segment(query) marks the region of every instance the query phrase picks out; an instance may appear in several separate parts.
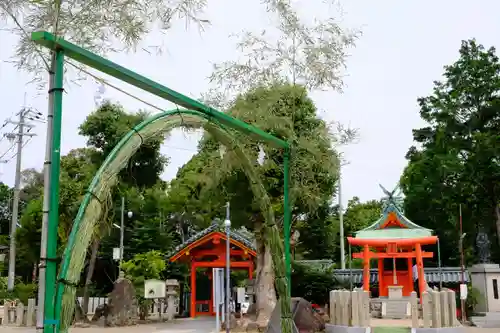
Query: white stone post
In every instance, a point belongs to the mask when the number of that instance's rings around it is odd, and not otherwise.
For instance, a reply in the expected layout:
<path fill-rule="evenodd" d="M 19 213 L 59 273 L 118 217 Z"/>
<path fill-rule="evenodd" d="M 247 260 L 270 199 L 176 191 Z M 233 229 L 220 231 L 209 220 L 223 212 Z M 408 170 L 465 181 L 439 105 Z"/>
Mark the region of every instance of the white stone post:
<path fill-rule="evenodd" d="M 29 299 L 28 301 L 26 319 L 26 325 L 27 327 L 31 327 L 35 325 L 36 313 L 36 300 L 34 299 Z"/>
<path fill-rule="evenodd" d="M 15 309 L 16 313 L 16 326 L 23 326 L 24 322 L 24 304 L 21 302 L 19 302 L 16 307 Z"/>
<path fill-rule="evenodd" d="M 336 300 L 336 292 L 335 290 L 331 290 L 329 296 L 329 314 L 330 324 L 335 325 L 336 323 L 336 305 L 337 307 Z"/>
<path fill-rule="evenodd" d="M 432 327 L 435 328 L 441 328 L 441 308 L 440 295 L 439 291 L 435 290 L 431 292 L 432 306 Z"/>
<path fill-rule="evenodd" d="M 360 293 L 357 291 L 352 291 L 351 294 L 351 326 L 356 327 L 360 326 L 360 301 L 359 297 Z"/>
<path fill-rule="evenodd" d="M 438 293 L 440 293 L 441 313 L 441 327 L 449 327 L 449 308 L 448 293 L 444 290 L 443 290 Z"/>
<path fill-rule="evenodd" d="M 430 328 L 431 324 L 431 311 L 432 313 L 431 306 L 431 295 L 430 295 L 428 291 L 422 292 L 422 307 L 423 327 L 426 328 Z"/>
<path fill-rule="evenodd" d="M 411 315 L 412 323 L 412 328 L 418 328 L 419 326 L 418 306 L 417 292 L 413 291 L 410 296 Z"/>

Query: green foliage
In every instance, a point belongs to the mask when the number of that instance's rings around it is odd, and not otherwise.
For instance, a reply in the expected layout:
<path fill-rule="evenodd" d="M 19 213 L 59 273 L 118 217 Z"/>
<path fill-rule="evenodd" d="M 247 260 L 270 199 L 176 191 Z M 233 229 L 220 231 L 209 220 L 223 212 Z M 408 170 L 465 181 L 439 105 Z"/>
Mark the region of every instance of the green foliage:
<path fill-rule="evenodd" d="M 40 240 L 43 210 L 42 209 L 42 203 L 41 199 L 36 199 L 30 202 L 29 202 L 22 215 L 20 221 L 21 227 L 17 229 L 16 233 L 17 247 L 17 265 L 27 272 L 32 270 L 34 264 L 38 262 L 40 247 Z"/>
<path fill-rule="evenodd" d="M 291 199 L 293 203 L 293 213 L 296 218 L 303 213 L 313 212 L 321 206 L 334 191 L 337 178 L 338 158 L 332 147 L 334 139 L 326 123 L 317 116 L 315 106 L 303 87 L 279 84 L 269 87 L 261 87 L 239 97 L 228 112 L 232 116 L 252 124 L 273 135 L 291 142 L 293 146 L 291 172 Z M 256 221 L 262 221 L 258 203 L 254 197 L 249 184 L 233 154 L 229 153 L 220 158 L 219 144 L 208 136 L 200 143 L 200 152 L 180 170 L 176 179 L 172 181 L 171 196 L 176 197 L 179 190 L 181 197 L 194 197 L 184 209 L 190 216 L 197 216 L 196 211 L 205 211 L 209 219 L 218 216 L 223 216 L 224 201 L 231 200 L 231 217 L 239 226 L 243 225 L 252 230 Z M 264 183 L 265 189 L 270 196 L 272 206 L 278 219 L 283 219 L 283 150 L 263 146 L 266 156 L 262 166 L 255 165 Z M 245 150 L 256 161 L 260 147 L 251 141 L 243 141 Z"/>
<path fill-rule="evenodd" d="M 159 176 L 167 160 L 159 154 L 159 147 L 163 137 L 146 146 L 136 154 L 129 167 L 123 173 L 123 179 L 113 201 L 106 223 L 110 226 L 114 223 L 120 224 L 120 204 L 121 194 L 126 197 L 126 208 L 134 213 L 132 220 L 126 220 L 126 246 L 125 255 L 131 258 L 134 254 L 154 250 L 166 251 L 171 248 L 177 239 L 172 225 L 168 223 L 169 210 L 166 193 L 167 185 L 160 181 Z M 95 173 L 100 166 L 105 156 L 128 130 L 145 118 L 146 113 L 128 114 L 118 105 L 105 103 L 87 118 L 81 127 L 81 134 L 87 136 L 90 147 L 74 149 L 61 158 L 61 165 L 58 243 L 58 253 L 62 252 L 80 204 Z M 42 215 L 42 199 L 43 175 L 35 169 L 23 170 L 23 187 L 20 198 L 27 203 L 21 206 L 20 227 L 17 232 L 18 249 L 17 272 L 25 280 L 30 280 L 34 265 L 38 264 Z M 95 235 L 105 239 L 101 251 L 105 257 L 110 257 L 113 249 L 119 242 L 119 233 L 116 228 L 109 238 L 110 227 L 99 230 Z M 4 185 L 0 190 L 0 226 L 8 233 L 10 220 L 1 221 L 4 211 L 6 218 L 10 219 L 8 207 L 9 189 Z"/>
<path fill-rule="evenodd" d="M 37 289 L 37 284 L 31 283 L 24 283 L 19 280 L 16 281 L 13 292 L 7 292 L 7 277 L 0 277 L 0 300 L 17 300 L 21 302 L 26 305 L 28 303 L 28 299 L 36 297 Z"/>
<path fill-rule="evenodd" d="M 441 241 L 443 264 L 457 266 L 459 261 L 458 241 L 459 237 L 458 215 L 460 204 L 462 209 L 464 230 L 467 234 L 465 241 L 465 248 L 469 262 L 478 259 L 472 254 L 477 231 L 483 228 L 490 237 L 494 259 L 499 261 L 500 255 L 499 241 L 500 227 L 500 167 L 497 160 L 500 153 L 499 137 L 500 129 L 500 63 L 494 48 L 486 49 L 474 40 L 463 41 L 459 52 L 460 56 L 458 60 L 444 69 L 443 81 L 435 82 L 432 94 L 419 100 L 421 118 L 428 123 L 427 127 L 414 130 L 414 138 L 419 148 L 411 147 L 407 155 L 409 162 L 401 179 L 402 188 L 405 194 L 405 210 L 408 217 L 418 224 L 435 230 Z"/>
<path fill-rule="evenodd" d="M 145 319 L 148 312 L 148 308 L 151 304 L 151 302 L 144 298 L 144 282 L 149 279 L 160 279 L 166 267 L 164 256 L 161 252 L 153 250 L 145 253 L 136 254 L 131 260 L 122 263 L 121 268 L 124 272 L 126 277 L 131 280 L 135 288 L 136 296 L 140 306 L 140 315 L 141 319 Z"/>
<path fill-rule="evenodd" d="M 8 277 L 4 276 L 0 276 L 0 290 L 2 290 L 2 291 L 7 289 L 7 285 Z M 4 262 L 0 263 L 0 272 L 3 272 L 4 268 Z"/>
<path fill-rule="evenodd" d="M 381 217 L 382 211 L 382 204 L 381 200 L 370 200 L 362 203 L 358 197 L 354 197 L 349 200 L 343 217 L 344 225 L 344 233 L 345 237 L 354 235 L 358 231 L 369 226 Z M 338 206 L 335 206 L 332 210 L 330 218 L 333 224 L 332 226 L 334 235 L 332 240 L 334 252 L 333 258 L 336 259 L 340 258 L 340 229 L 338 213 Z M 360 260 L 355 259 L 351 261 L 352 268 L 361 268 L 362 264 Z M 345 241 L 346 267 L 348 260 L 348 245 Z M 352 252 L 358 251 L 357 247 L 353 247 Z M 337 262 L 337 268 L 340 268 L 340 263 Z"/>
<path fill-rule="evenodd" d="M 122 262 L 121 268 L 124 272 L 127 278 L 129 278 L 133 283 L 136 289 L 137 295 L 144 295 L 144 281 L 150 279 L 160 279 L 162 273 L 166 267 L 164 256 L 161 252 L 153 250 L 148 252 L 137 254 L 130 260 Z"/>
<path fill-rule="evenodd" d="M 5 184 L 0 182 L 0 235 L 8 235 L 10 222 L 11 221 L 10 206 L 12 195 L 12 190 Z"/>
<path fill-rule="evenodd" d="M 326 202 L 320 206 L 317 211 L 307 214 L 306 215 L 303 220 L 299 220 L 296 224 L 296 229 L 300 234 L 295 253 L 305 260 L 336 259 L 335 255 L 338 249 L 337 242 L 334 242 L 339 238 L 336 234 L 338 221 L 333 214 L 335 209 L 331 207 L 329 202 Z"/>
<path fill-rule="evenodd" d="M 474 309 L 485 296 L 481 294 L 481 293 L 478 289 L 473 287 L 470 284 L 466 287 L 468 288 L 468 292 L 466 302 L 466 307 L 467 315 L 470 319 L 470 316 L 474 313 Z"/>
<path fill-rule="evenodd" d="M 87 138 L 87 145 L 95 149 L 96 156 L 91 157 L 98 163 L 102 163 L 106 157 L 126 133 L 150 115 L 145 112 L 141 112 L 134 114 L 129 114 L 119 105 L 106 102 L 97 109 L 96 111 L 89 115 L 81 126 L 79 134 Z M 130 160 L 120 175 L 122 182 L 132 186 L 136 186 L 140 188 L 153 186 L 158 182 L 159 176 L 163 171 L 168 160 L 160 154 L 159 148 L 163 141 L 163 136 L 158 136 L 158 138 L 149 141 L 141 146 L 134 156 Z"/>
<path fill-rule="evenodd" d="M 320 305 L 328 304 L 329 300 L 329 292 L 334 289 L 341 287 L 338 281 L 333 276 L 332 272 L 329 271 L 317 270 L 302 264 L 293 263 L 292 280 L 292 297 L 302 297 L 310 302 Z"/>

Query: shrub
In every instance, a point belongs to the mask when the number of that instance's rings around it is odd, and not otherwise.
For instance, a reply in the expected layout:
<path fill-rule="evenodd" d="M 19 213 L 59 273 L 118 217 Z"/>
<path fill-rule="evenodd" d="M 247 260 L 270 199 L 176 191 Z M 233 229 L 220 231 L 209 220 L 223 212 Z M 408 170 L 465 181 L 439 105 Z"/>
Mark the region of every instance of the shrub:
<path fill-rule="evenodd" d="M 303 264 L 293 263 L 292 268 L 292 297 L 301 297 L 312 303 L 323 305 L 329 303 L 329 293 L 331 290 L 341 288 L 341 285 L 329 270 L 321 270 L 313 268 Z"/>
<path fill-rule="evenodd" d="M 6 300 L 17 300 L 21 302 L 26 305 L 28 303 L 28 299 L 36 297 L 37 289 L 37 285 L 32 283 L 28 283 L 26 284 L 20 281 L 16 283 L 13 291 L 8 293 L 7 288 L 7 278 L 0 277 L 0 303 Z"/>

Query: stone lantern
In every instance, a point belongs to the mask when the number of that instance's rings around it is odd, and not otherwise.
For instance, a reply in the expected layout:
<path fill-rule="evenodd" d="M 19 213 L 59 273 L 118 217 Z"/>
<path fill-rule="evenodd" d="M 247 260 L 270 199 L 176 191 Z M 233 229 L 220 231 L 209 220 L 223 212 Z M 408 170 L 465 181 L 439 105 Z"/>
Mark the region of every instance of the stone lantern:
<path fill-rule="evenodd" d="M 167 320 L 169 320 L 170 321 L 174 319 L 176 312 L 176 301 L 178 293 L 179 284 L 178 280 L 174 279 L 167 279 L 165 284 L 166 284 L 167 307 Z"/>

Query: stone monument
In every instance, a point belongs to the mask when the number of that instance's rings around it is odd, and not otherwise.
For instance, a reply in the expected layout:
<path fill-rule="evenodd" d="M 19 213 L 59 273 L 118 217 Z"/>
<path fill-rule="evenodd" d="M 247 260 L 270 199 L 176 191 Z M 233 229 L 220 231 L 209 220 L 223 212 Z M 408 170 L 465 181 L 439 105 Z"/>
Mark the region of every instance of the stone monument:
<path fill-rule="evenodd" d="M 245 293 L 249 296 L 249 301 L 248 308 L 246 314 L 246 316 L 250 316 L 254 319 L 255 319 L 256 313 L 256 306 L 254 302 L 255 288 L 255 280 L 251 279 L 253 280 L 247 280 Z"/>
<path fill-rule="evenodd" d="M 106 326 L 121 326 L 132 325 L 136 323 L 138 310 L 136 298 L 135 289 L 131 281 L 125 278 L 122 271 L 116 281 L 113 289 L 109 296 L 109 301 L 108 305 L 109 309 L 109 313 L 106 319 Z"/>
<path fill-rule="evenodd" d="M 477 289 L 480 292 L 481 296 L 475 309 L 475 312 L 484 313 L 487 315 L 479 320 L 485 324 L 478 324 L 478 326 L 489 327 L 500 327 L 500 265 L 490 262 L 490 242 L 488 238 L 488 234 L 482 229 L 478 234 L 476 240 L 477 252 L 479 260 L 479 263 L 472 266 L 469 270 L 471 277 L 472 287 Z"/>

